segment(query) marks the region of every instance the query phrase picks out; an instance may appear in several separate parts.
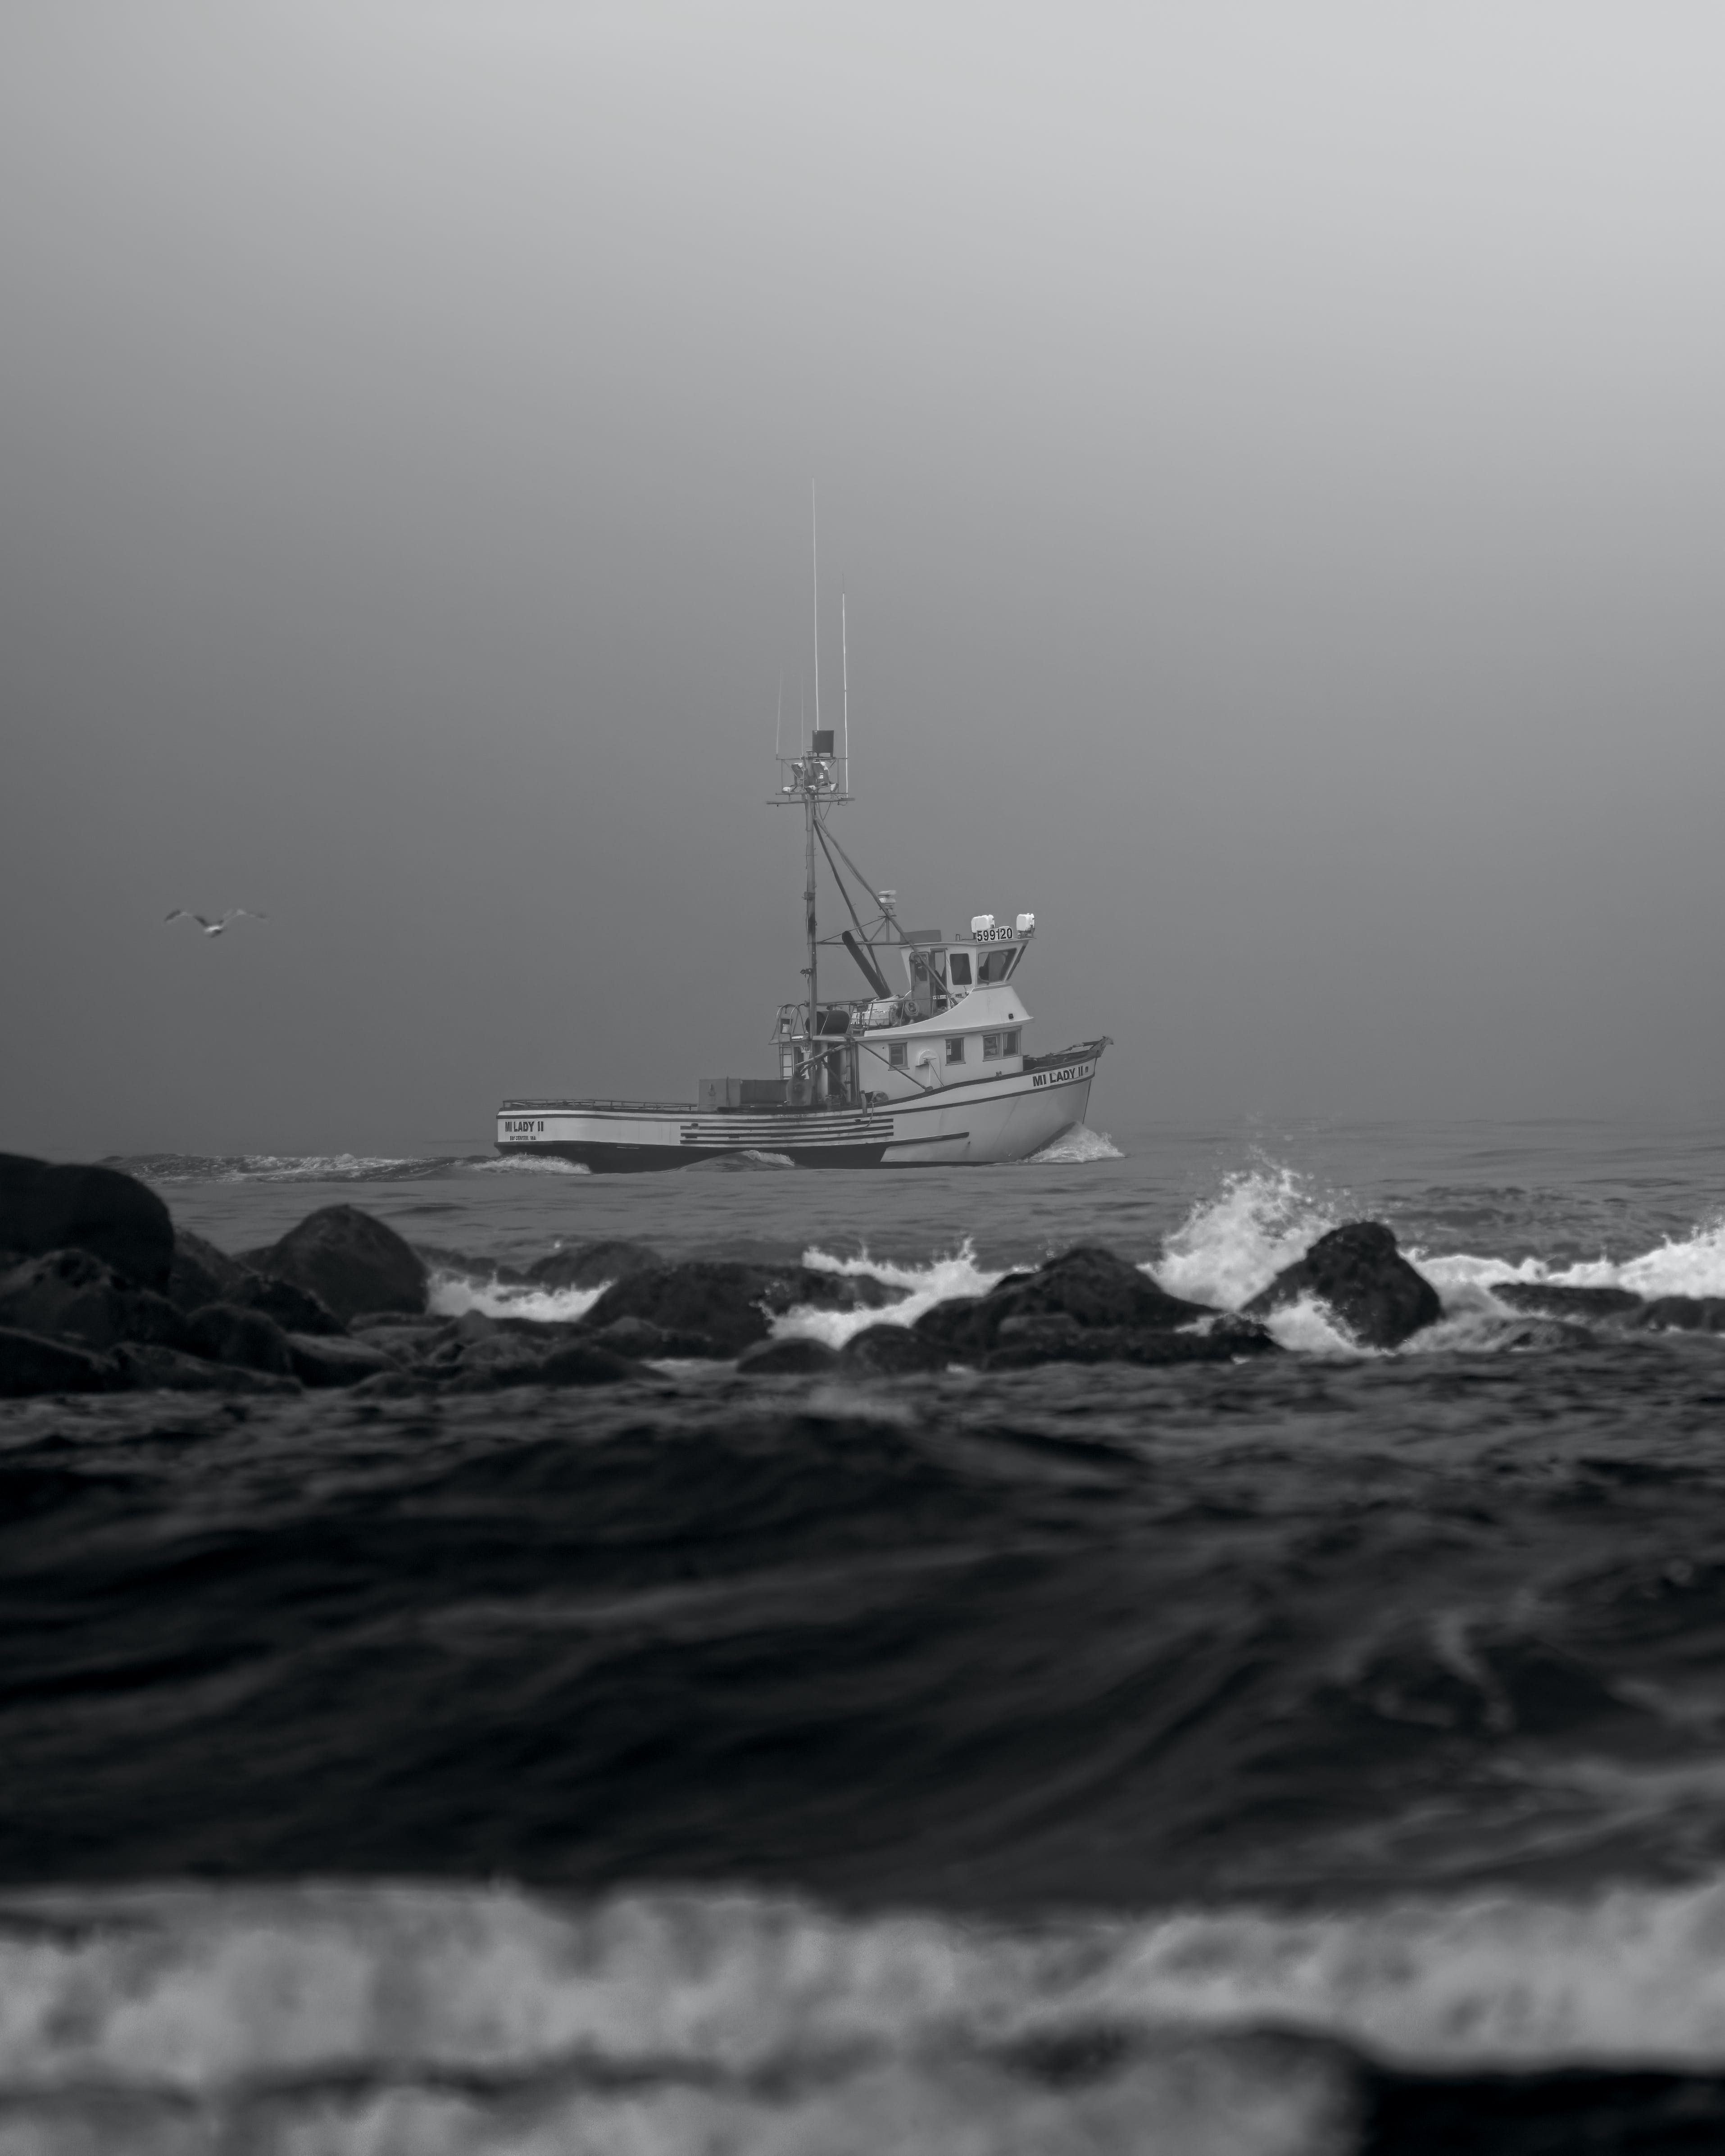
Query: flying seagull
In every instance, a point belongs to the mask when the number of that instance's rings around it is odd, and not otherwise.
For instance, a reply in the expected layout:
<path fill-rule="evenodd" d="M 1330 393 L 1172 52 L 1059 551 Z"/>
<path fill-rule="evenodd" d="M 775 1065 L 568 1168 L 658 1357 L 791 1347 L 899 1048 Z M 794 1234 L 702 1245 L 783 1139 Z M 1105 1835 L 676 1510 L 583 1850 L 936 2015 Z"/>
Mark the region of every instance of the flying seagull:
<path fill-rule="evenodd" d="M 182 908 L 176 908 L 164 918 L 167 922 L 182 917 L 193 920 L 198 924 L 206 936 L 215 937 L 222 933 L 230 922 L 241 916 L 261 920 L 268 917 L 244 908 L 234 908 L 215 920 Z"/>

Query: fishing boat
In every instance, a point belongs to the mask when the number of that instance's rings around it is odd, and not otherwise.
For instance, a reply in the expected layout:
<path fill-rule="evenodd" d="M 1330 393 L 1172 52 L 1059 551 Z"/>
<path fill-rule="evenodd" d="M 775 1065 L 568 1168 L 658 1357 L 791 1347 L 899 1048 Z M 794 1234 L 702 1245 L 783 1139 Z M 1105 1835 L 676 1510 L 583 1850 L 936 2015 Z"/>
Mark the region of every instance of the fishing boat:
<path fill-rule="evenodd" d="M 829 827 L 833 811 L 850 803 L 847 660 L 844 739 L 816 724 L 798 755 L 780 755 L 777 803 L 800 808 L 805 825 L 806 993 L 779 1007 L 771 1042 L 774 1069 L 759 1076 L 700 1079 L 695 1101 L 506 1098 L 498 1113 L 496 1145 L 501 1154 L 557 1157 L 602 1173 L 674 1169 L 717 1157 L 752 1154 L 804 1168 L 860 1168 L 987 1164 L 1029 1158 L 1083 1120 L 1106 1035 L 1044 1055 L 1029 1052 L 1031 1019 L 1019 978 L 1036 935 L 1034 915 L 1021 911 L 1007 925 L 978 914 L 963 935 L 901 927 L 896 891 L 872 889 Z M 822 935 L 818 921 L 817 865 L 824 858 L 850 921 L 836 935 Z M 867 993 L 835 996 L 821 989 L 823 954 L 842 952 Z"/>

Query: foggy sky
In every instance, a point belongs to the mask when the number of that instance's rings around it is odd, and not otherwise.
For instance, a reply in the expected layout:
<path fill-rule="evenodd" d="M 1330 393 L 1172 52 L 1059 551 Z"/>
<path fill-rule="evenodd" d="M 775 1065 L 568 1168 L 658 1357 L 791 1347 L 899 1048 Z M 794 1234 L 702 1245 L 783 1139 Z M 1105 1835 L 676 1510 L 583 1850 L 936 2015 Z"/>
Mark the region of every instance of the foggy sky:
<path fill-rule="evenodd" d="M 395 1151 L 485 1142 L 505 1091 L 690 1096 L 701 1074 L 768 1072 L 773 1010 L 798 992 L 801 825 L 767 801 L 777 694 L 813 706 L 808 490 L 820 488 L 824 718 L 838 713 L 839 592 L 847 593 L 856 804 L 834 828 L 915 926 L 1034 909 L 1040 933 L 1022 979 L 1042 1046 L 1110 1033 L 1091 1121 L 1118 1133 L 1161 1118 L 1712 1111 L 1722 1103 L 1725 331 L 1725 18 L 1710 4 L 1163 5 L 576 5 L 576 0 L 13 1 L 0 17 L 0 886 L 8 927 L 0 1147 Z M 209 943 L 163 914 L 238 905 L 270 914 Z"/>

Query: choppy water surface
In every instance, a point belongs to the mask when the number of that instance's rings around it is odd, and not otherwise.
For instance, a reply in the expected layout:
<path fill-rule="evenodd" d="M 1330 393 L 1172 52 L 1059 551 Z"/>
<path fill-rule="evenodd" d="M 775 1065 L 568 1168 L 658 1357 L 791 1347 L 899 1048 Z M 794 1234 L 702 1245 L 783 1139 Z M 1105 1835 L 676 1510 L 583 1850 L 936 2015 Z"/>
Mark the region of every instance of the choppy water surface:
<path fill-rule="evenodd" d="M 559 1243 L 632 1233 L 672 1255 L 798 1254 L 892 1279 L 920 1309 L 1076 1240 L 1106 1241 L 1184 1294 L 1235 1305 L 1336 1219 L 1386 1218 L 1445 1298 L 1445 1323 L 1397 1356 L 1358 1356 L 1312 1312 L 1281 1320 L 1287 1356 L 1230 1368 L 1060 1369 L 845 1383 L 665 1366 L 620 1389 L 398 1401 L 131 1399 L 1 1405 L 0 2147 L 399 2150 L 1671 2148 L 1725 2146 L 1725 1338 L 1584 1332 L 1514 1317 L 1490 1293 L 1507 1276 L 1725 1294 L 1725 1167 L 1708 1133 L 1547 1126 L 1522 1129 L 1149 1134 L 1006 1170 L 823 1177 L 754 1165 L 637 1180 L 434 1161 L 155 1160 L 147 1166 L 181 1220 L 234 1249 L 261 1243 L 332 1196 L 366 1204 L 433 1254 L 442 1307 L 529 1308 L 511 1270 Z M 808 1312 L 782 1325 L 831 1336 L 846 1319 Z"/>

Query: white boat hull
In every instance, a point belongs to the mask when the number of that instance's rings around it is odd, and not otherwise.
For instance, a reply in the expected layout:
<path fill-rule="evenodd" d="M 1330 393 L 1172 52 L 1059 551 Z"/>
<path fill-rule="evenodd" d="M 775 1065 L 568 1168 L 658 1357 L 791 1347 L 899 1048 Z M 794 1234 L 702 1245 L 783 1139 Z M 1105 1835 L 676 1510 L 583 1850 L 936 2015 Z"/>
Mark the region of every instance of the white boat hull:
<path fill-rule="evenodd" d="M 561 1157 L 600 1172 L 638 1172 L 684 1168 L 701 1159 L 749 1152 L 778 1156 L 799 1167 L 860 1168 L 987 1164 L 1029 1158 L 1085 1118 L 1097 1058 L 1090 1051 L 1080 1060 L 1041 1059 L 1043 1067 L 931 1090 L 916 1096 L 855 1109 L 734 1108 L 706 1113 L 683 1105 L 585 1101 L 515 1101 L 499 1111 L 496 1144 L 501 1153 Z"/>

